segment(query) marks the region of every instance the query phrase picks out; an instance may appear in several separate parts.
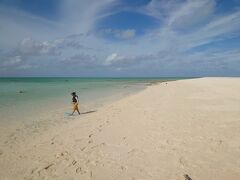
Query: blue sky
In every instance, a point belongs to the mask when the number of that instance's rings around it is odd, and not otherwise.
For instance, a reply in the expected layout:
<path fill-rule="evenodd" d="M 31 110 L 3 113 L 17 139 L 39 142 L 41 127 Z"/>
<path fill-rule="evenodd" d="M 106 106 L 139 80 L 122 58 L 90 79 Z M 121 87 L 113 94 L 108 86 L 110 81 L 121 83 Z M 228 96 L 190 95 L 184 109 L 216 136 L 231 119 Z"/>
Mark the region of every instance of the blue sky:
<path fill-rule="evenodd" d="M 0 0 L 0 76 L 111 76 L 115 77 L 122 76 L 235 76 L 240 76 L 240 0 L 113 0 Z"/>

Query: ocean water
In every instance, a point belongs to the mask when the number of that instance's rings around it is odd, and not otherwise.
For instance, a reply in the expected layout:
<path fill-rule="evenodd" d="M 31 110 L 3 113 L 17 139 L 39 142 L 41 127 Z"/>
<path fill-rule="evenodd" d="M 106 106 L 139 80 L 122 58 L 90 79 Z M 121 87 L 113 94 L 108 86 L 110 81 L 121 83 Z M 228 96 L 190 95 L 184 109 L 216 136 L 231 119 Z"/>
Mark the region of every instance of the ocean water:
<path fill-rule="evenodd" d="M 0 124 L 1 126 L 32 121 L 40 121 L 49 118 L 56 118 L 57 116 L 64 117 L 65 112 L 71 112 L 71 92 L 76 92 L 79 97 L 80 103 L 80 111 L 84 112 L 95 110 L 109 100 L 114 100 L 128 95 L 145 88 L 148 83 L 158 81 L 174 80 L 183 78 L 0 78 Z"/>

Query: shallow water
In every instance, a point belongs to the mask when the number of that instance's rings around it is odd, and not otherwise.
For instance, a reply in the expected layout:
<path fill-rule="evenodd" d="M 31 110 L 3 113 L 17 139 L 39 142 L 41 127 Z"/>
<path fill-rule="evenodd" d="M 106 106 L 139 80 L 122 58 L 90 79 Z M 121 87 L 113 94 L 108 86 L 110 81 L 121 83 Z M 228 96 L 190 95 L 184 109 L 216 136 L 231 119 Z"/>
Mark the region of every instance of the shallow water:
<path fill-rule="evenodd" d="M 23 122 L 36 121 L 40 121 L 49 116 L 55 114 L 61 117 L 67 112 L 71 112 L 71 92 L 75 91 L 79 97 L 81 106 L 81 111 L 88 111 L 93 110 L 100 106 L 110 99 L 115 100 L 122 97 L 140 90 L 144 88 L 146 84 L 150 82 L 171 80 L 175 80 L 180 78 L 0 78 L 0 112 L 1 116 L 0 121 L 1 126 Z"/>

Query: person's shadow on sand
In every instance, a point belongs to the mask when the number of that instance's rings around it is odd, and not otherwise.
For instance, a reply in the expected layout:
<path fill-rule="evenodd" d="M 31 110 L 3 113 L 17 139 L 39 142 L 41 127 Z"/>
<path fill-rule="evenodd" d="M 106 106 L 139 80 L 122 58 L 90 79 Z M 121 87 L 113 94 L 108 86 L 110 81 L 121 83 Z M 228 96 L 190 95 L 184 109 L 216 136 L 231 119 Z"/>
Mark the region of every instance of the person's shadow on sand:
<path fill-rule="evenodd" d="M 98 112 L 96 110 L 92 110 L 92 111 L 81 112 L 80 115 L 82 115 L 91 113 Z M 71 117 L 76 115 L 72 115 L 71 113 L 66 112 L 65 114 L 65 118 L 66 117 L 72 116 Z"/>
<path fill-rule="evenodd" d="M 87 114 L 97 112 L 96 110 L 91 110 L 93 111 L 81 112 L 81 114 Z"/>

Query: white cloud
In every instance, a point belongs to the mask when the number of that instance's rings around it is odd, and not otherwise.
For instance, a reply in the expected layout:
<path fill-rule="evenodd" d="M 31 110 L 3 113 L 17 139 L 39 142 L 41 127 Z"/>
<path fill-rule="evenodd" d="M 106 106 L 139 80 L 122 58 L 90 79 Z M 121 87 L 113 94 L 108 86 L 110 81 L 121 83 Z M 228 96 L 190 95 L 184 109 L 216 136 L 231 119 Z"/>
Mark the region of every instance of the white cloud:
<path fill-rule="evenodd" d="M 204 67 L 202 71 L 205 69 L 213 70 L 224 65 L 233 69 L 235 64 L 239 66 L 238 51 L 232 48 L 224 53 L 220 51 L 215 52 L 210 48 L 197 53 L 192 51 L 193 48 L 210 43 L 217 43 L 236 36 L 239 37 L 240 27 L 240 15 L 239 11 L 224 12 L 226 14 L 216 14 L 216 10 L 218 1 L 214 0 L 203 0 L 199 1 L 189 0 L 184 1 L 180 0 L 153 0 L 145 6 L 135 9 L 129 8 L 128 11 L 136 11 L 153 17 L 159 20 L 160 27 L 150 30 L 144 36 L 136 36 L 138 29 L 127 28 L 123 29 L 117 29 L 111 28 L 103 30 L 103 33 L 116 37 L 116 39 L 110 41 L 98 36 L 92 33 L 98 19 L 120 11 L 111 8 L 113 4 L 117 0 L 83 0 L 79 1 L 75 0 L 63 0 L 61 6 L 61 16 L 59 21 L 53 22 L 18 11 L 12 10 L 9 17 L 7 12 L 0 13 L 0 19 L 4 26 L 0 28 L 1 37 L 0 48 L 6 50 L 6 43 L 11 44 L 11 49 L 6 54 L 2 53 L 3 58 L 0 59 L 1 67 L 17 67 L 24 66 L 28 67 L 40 63 L 50 63 L 45 59 L 51 59 L 56 64 L 64 69 L 66 65 L 82 67 L 92 67 L 107 68 L 115 70 L 126 70 L 134 67 L 137 71 L 138 67 L 144 73 L 144 69 L 151 71 L 152 68 L 157 72 L 164 72 L 158 70 L 181 71 L 194 69 L 200 71 L 197 67 Z"/>
<path fill-rule="evenodd" d="M 153 48 L 158 47 L 158 50 L 178 51 L 183 52 L 189 50 L 197 46 L 228 39 L 235 36 L 239 36 L 240 26 L 240 15 L 239 11 L 231 12 L 227 14 L 223 15 L 213 15 L 215 7 L 215 2 L 211 0 L 206 0 L 202 1 L 188 1 L 180 6 L 178 9 L 171 13 L 169 13 L 169 17 L 164 21 L 159 29 L 152 32 L 139 40 L 138 44 L 145 44 L 145 48 L 142 47 L 141 49 L 151 51 L 149 47 Z M 196 21 L 202 21 L 203 18 L 207 20 L 203 23 L 199 23 L 197 28 L 189 28 L 190 25 Z M 179 31 L 182 27 L 177 25 L 178 23 L 186 25 L 186 31 Z M 204 12 L 204 9 L 208 9 L 206 13 L 202 13 L 201 18 L 198 16 L 198 12 Z M 209 8 L 204 8 L 206 6 Z M 186 12 L 182 10 L 187 10 Z M 157 49 L 155 49 L 156 54 Z M 210 4 L 210 6 L 207 5 Z"/>
<path fill-rule="evenodd" d="M 182 29 L 186 29 L 193 26 L 193 25 L 197 25 L 208 18 L 209 18 L 210 15 L 212 15 L 215 9 L 215 5 L 216 5 L 214 0 L 203 0 L 199 1 L 189 0 L 184 3 L 175 11 L 173 11 L 168 20 L 167 25 L 171 27 L 171 28 L 175 28 L 178 29 L 178 28 Z"/>
<path fill-rule="evenodd" d="M 104 9 L 112 4 L 115 0 L 79 0 L 81 1 L 75 0 L 64 0 L 61 6 L 63 21 L 63 23 L 67 25 L 71 30 L 71 33 L 88 33 L 93 27 L 97 19 L 105 16 L 105 14 L 103 10 Z M 108 12 L 105 13 L 108 14 Z"/>
<path fill-rule="evenodd" d="M 118 37 L 125 39 L 133 38 L 135 36 L 136 30 L 134 29 L 126 29 L 128 30 L 124 30 L 120 31 L 118 35 L 116 36 L 120 36 Z"/>
<path fill-rule="evenodd" d="M 114 54 L 109 55 L 106 59 L 104 63 L 106 65 L 110 65 L 114 63 L 114 61 L 118 60 L 119 58 L 118 59 L 118 54 L 116 53 L 112 53 Z M 120 59 L 121 59 L 121 58 L 120 57 Z"/>
<path fill-rule="evenodd" d="M 184 47 L 182 47 L 183 50 L 190 49 L 197 46 L 207 44 L 213 42 L 217 42 L 217 41 L 226 39 L 231 38 L 237 35 L 240 30 L 240 14 L 239 12 L 235 12 L 225 16 L 221 16 L 217 17 L 202 27 L 192 33 L 186 34 L 187 35 L 182 35 L 176 39 L 181 42 L 184 43 Z"/>
<path fill-rule="evenodd" d="M 7 67 L 5 66 L 11 66 L 16 65 L 22 62 L 22 60 L 21 56 L 12 56 L 14 57 L 9 57 L 11 58 L 7 59 L 1 63 L 1 66 Z"/>
<path fill-rule="evenodd" d="M 143 7 L 136 9 L 139 12 L 153 17 L 160 20 L 164 20 L 162 19 L 168 17 L 170 13 L 176 11 L 174 10 L 178 9 L 182 2 L 182 0 L 152 0 L 144 7 Z"/>
<path fill-rule="evenodd" d="M 96 67 L 98 63 L 98 62 L 95 56 L 93 55 L 85 54 L 83 53 L 79 54 L 81 53 L 77 54 L 76 54 L 70 57 L 66 58 L 61 61 L 62 62 L 65 64 L 67 64 L 71 66 L 80 67 Z"/>
<path fill-rule="evenodd" d="M 16 69 L 23 70 L 31 69 L 35 67 L 36 66 L 33 66 L 29 64 L 22 64 L 24 65 L 17 66 Z"/>
<path fill-rule="evenodd" d="M 15 57 L 10 57 L 8 61 L 4 62 L 3 65 L 15 65 L 20 63 L 21 61 L 22 63 L 22 59 L 21 56 L 13 56 Z"/>
<path fill-rule="evenodd" d="M 122 30 L 118 29 L 113 29 L 107 28 L 109 29 L 105 29 L 102 31 L 100 32 L 107 35 L 113 35 L 115 38 L 120 39 L 131 39 L 135 37 L 136 35 L 136 30 L 134 29 L 126 29 Z"/>
<path fill-rule="evenodd" d="M 26 60 L 22 58 L 22 56 L 10 54 L 11 55 L 6 55 L 2 57 L 0 57 L 1 61 L 0 62 L 0 70 L 4 72 L 5 70 L 5 72 L 18 70 L 24 70 L 29 69 L 34 66 L 31 65 L 27 63 L 29 62 L 24 61 Z"/>
<path fill-rule="evenodd" d="M 34 39 L 41 40 L 41 41 L 45 39 L 49 40 L 53 38 L 56 38 L 63 35 L 64 27 L 59 23 L 55 22 L 39 17 L 33 15 L 17 9 L 1 6 L 0 7 L 0 19 L 2 26 L 1 24 L 0 33 L 1 35 L 0 48 L 6 49 L 15 47 L 18 42 L 22 40 L 26 37 L 33 37 Z"/>
<path fill-rule="evenodd" d="M 34 55 L 32 56 L 45 55 L 51 55 L 55 54 L 56 46 L 56 45 L 47 41 L 43 42 L 38 42 L 30 38 L 26 38 L 22 40 L 18 47 L 17 52 L 18 50 L 20 54 L 25 56 L 29 56 Z"/>
<path fill-rule="evenodd" d="M 159 53 L 155 55 L 147 54 L 146 56 L 145 54 L 139 55 L 125 55 L 127 56 L 120 55 L 116 53 L 113 53 L 108 56 L 107 57 L 104 62 L 104 65 L 109 66 L 123 67 L 124 66 L 133 66 L 141 64 L 142 62 L 146 62 L 160 58 L 160 57 L 165 55 L 165 53 L 163 51 L 160 56 L 160 53 Z"/>
<path fill-rule="evenodd" d="M 95 21 L 101 17 L 105 16 L 104 9 L 112 4 L 116 0 L 79 0 L 63 0 L 58 3 L 59 15 L 58 20 L 54 21 L 28 13 L 25 11 L 11 7 L 0 6 L 0 18 L 1 24 L 5 25 L 0 27 L 0 31 L 1 35 L 0 48 L 13 48 L 18 42 L 27 37 L 31 37 L 39 41 L 50 41 L 57 38 L 61 37 L 65 37 L 70 34 L 78 34 L 82 33 L 85 34 L 89 33 L 95 25 Z M 110 14 L 107 11 L 106 14 Z"/>
<path fill-rule="evenodd" d="M 137 64 L 141 63 L 139 62 L 141 61 L 134 56 L 123 56 L 116 53 L 112 53 L 111 55 L 107 56 L 107 58 L 105 60 L 104 65 L 110 66 L 114 66 L 119 67 L 128 66 Z"/>
<path fill-rule="evenodd" d="M 240 59 L 240 49 L 233 49 L 235 50 L 221 51 L 216 51 L 212 50 L 207 52 L 196 52 L 189 54 L 178 52 L 167 52 L 161 51 L 155 54 L 150 55 L 126 56 L 121 56 L 116 53 L 114 53 L 108 56 L 105 61 L 105 65 L 115 68 L 117 71 L 131 70 L 135 70 L 139 71 L 141 68 L 145 73 L 158 72 L 163 75 L 168 75 L 172 76 L 175 74 L 185 76 L 186 74 L 190 76 L 209 75 L 218 75 L 225 74 L 226 72 L 230 75 L 236 75 L 239 73 Z"/>

